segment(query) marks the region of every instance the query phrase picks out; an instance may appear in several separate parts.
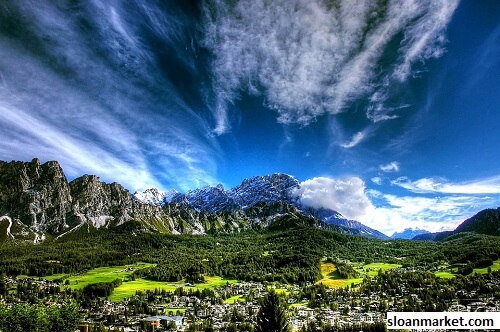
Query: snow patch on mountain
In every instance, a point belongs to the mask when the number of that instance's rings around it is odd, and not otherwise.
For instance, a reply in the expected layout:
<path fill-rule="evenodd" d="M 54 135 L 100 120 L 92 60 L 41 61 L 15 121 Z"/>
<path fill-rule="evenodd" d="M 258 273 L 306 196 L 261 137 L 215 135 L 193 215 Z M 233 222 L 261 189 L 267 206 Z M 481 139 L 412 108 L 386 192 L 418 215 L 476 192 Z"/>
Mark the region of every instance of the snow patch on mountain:
<path fill-rule="evenodd" d="M 136 192 L 132 195 L 135 199 L 143 203 L 156 206 L 161 206 L 172 201 L 173 198 L 180 194 L 180 192 L 176 190 L 164 191 L 160 191 L 156 188 L 147 189 L 142 192 Z"/>
<path fill-rule="evenodd" d="M 291 204 L 297 199 L 291 195 L 291 190 L 297 188 L 299 182 L 293 177 L 289 175 L 280 173 L 263 176 L 257 176 L 246 179 L 239 185 L 229 190 L 225 190 L 221 184 L 214 186 L 207 186 L 202 188 L 189 191 L 184 194 L 177 195 L 172 198 L 172 202 L 186 205 L 198 211 L 216 212 L 239 209 L 246 209 L 260 202 L 270 203 L 271 204 L 279 201 Z"/>
<path fill-rule="evenodd" d="M 87 225 L 85 224 L 87 223 L 83 222 L 81 223 L 67 231 L 57 236 L 56 239 L 58 239 L 68 234 L 72 233 L 80 228 L 84 225 Z"/>

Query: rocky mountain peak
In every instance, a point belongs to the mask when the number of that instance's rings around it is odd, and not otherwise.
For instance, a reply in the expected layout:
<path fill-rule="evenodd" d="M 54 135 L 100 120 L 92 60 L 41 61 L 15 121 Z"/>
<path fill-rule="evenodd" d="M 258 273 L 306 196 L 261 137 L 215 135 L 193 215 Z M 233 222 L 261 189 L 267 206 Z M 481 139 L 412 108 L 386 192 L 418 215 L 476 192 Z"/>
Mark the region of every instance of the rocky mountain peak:
<path fill-rule="evenodd" d="M 57 231 L 65 227 L 67 223 L 67 216 L 71 211 L 71 204 L 72 200 L 67 180 L 58 162 L 52 161 L 42 164 L 39 159 L 35 158 L 30 162 L 0 162 L 0 215 L 9 215 L 18 219 L 23 220 L 23 223 L 36 229 L 45 230 Z"/>
<path fill-rule="evenodd" d="M 290 175 L 279 173 L 274 173 L 274 174 L 262 176 L 256 176 L 243 180 L 241 184 L 230 190 L 229 194 L 241 208 L 247 208 L 259 202 L 273 203 L 279 201 L 287 203 L 292 203 L 295 199 L 291 194 L 292 189 L 298 188 L 300 182 Z"/>
<path fill-rule="evenodd" d="M 85 175 L 70 182 L 70 189 L 75 201 L 75 207 L 81 220 L 89 219 L 95 227 L 99 228 L 114 220 L 119 224 L 132 218 L 127 211 L 132 209 L 134 205 L 134 201 L 131 195 L 124 187 L 117 183 L 106 184 L 100 181 L 99 177 L 92 175 Z"/>
<path fill-rule="evenodd" d="M 202 188 L 189 191 L 182 195 L 177 196 L 172 199 L 172 202 L 182 203 L 198 211 L 206 211 L 213 212 L 233 209 L 237 207 L 234 201 L 225 190 L 221 183 L 216 186 L 206 186 Z"/>
<path fill-rule="evenodd" d="M 274 203 L 278 201 L 289 203 L 293 201 L 291 194 L 292 189 L 298 187 L 298 181 L 290 175 L 275 173 L 271 175 L 257 176 L 249 178 L 243 180 L 241 184 L 229 190 L 225 190 L 222 184 L 215 186 L 207 186 L 202 188 L 189 191 L 184 194 L 179 194 L 172 196 L 171 202 L 186 205 L 198 211 L 205 211 L 214 212 L 248 208 L 259 202 Z"/>

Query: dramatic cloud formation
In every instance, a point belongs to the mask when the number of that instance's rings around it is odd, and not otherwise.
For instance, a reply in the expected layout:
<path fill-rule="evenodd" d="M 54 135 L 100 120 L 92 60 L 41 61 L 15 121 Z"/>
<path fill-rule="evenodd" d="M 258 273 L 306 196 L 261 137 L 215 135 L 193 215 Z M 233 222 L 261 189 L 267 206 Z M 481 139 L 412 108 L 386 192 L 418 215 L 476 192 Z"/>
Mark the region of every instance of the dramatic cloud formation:
<path fill-rule="evenodd" d="M 456 11 L 459 0 L 335 0 L 216 0 L 190 1 L 130 0 L 125 2 L 98 0 L 51 1 L 3 0 L 0 6 L 0 160 L 58 160 L 70 179 L 87 173 L 99 175 L 106 182 L 118 181 L 131 191 L 149 188 L 188 190 L 219 183 L 231 188 L 247 177 L 280 171 L 305 180 L 300 195 L 308 204 L 330 208 L 377 229 L 415 227 L 435 229 L 452 226 L 483 208 L 499 206 L 500 176 L 471 181 L 478 174 L 498 174 L 498 144 L 500 131 L 491 129 L 491 124 L 498 123 L 499 77 L 490 74 L 499 70 L 498 23 L 499 4 L 462 2 Z M 456 180 L 450 181 L 421 174 L 439 174 Z M 313 178 L 319 174 L 330 174 L 333 178 Z M 394 180 L 402 170 L 406 176 Z M 466 206 L 465 197 L 470 198 L 470 209 Z"/>
<path fill-rule="evenodd" d="M 220 98 L 215 115 L 217 122 L 217 133 L 223 132 L 227 123 L 227 113 L 223 111 L 226 103 L 236 100 L 241 90 L 256 94 L 264 93 L 269 107 L 278 111 L 280 123 L 295 123 L 306 125 L 322 114 L 337 114 L 349 107 L 349 103 L 363 96 L 368 98 L 370 104 L 367 115 L 373 122 L 396 118 L 394 112 L 397 108 L 384 106 L 391 84 L 403 81 L 410 75 L 412 65 L 417 61 L 438 57 L 443 53 L 444 31 L 458 4 L 458 0 L 405 0 L 381 2 L 375 0 L 326 2 L 318 0 L 277 0 L 273 1 L 257 0 L 244 0 L 238 1 L 210 0 L 205 7 L 204 42 L 216 56 L 213 66 L 215 89 Z M 384 53 L 391 42 L 400 43 L 399 51 L 390 58 L 391 66 L 384 67 L 388 54 Z M 345 146 L 353 146 L 358 142 L 354 140 Z"/>
<path fill-rule="evenodd" d="M 434 193 L 457 194 L 500 194 L 500 176 L 495 176 L 495 177 L 460 183 L 451 183 L 445 179 L 433 178 L 424 178 L 414 181 L 412 181 L 406 177 L 401 177 L 393 181 L 391 183 L 416 193 Z"/>
<path fill-rule="evenodd" d="M 14 159 L 27 160 L 36 157 L 46 160 L 59 160 L 70 178 L 92 172 L 109 181 L 117 181 L 133 190 L 172 185 L 187 189 L 215 182 L 216 167 L 215 160 L 219 152 L 216 142 L 210 138 L 210 124 L 188 106 L 169 80 L 162 76 L 155 60 L 155 51 L 145 41 L 140 29 L 151 29 L 166 43 L 179 33 L 179 16 L 167 17 L 167 13 L 137 2 L 126 8 L 99 1 L 90 2 L 80 6 L 57 5 L 19 0 L 5 3 L 0 13 L 3 21 L 10 24 L 0 37 L 0 158 L 6 160 Z M 133 16 L 128 13 L 131 8 L 135 9 Z M 189 62 L 189 56 L 182 60 Z"/>

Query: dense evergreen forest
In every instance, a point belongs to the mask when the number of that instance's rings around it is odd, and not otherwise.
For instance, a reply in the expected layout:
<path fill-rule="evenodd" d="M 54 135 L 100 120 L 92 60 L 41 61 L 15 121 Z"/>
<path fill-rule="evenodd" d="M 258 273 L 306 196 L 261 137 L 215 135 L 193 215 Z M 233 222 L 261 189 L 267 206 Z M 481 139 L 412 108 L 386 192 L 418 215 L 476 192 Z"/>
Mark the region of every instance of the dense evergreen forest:
<path fill-rule="evenodd" d="M 89 233 L 85 231 L 61 238 L 49 240 L 37 245 L 25 243 L 3 242 L 0 246 L 0 272 L 9 275 L 23 275 L 42 276 L 60 273 L 78 273 L 97 267 L 129 264 L 141 261 L 158 264 L 154 267 L 136 272 L 139 276 L 153 280 L 174 281 L 183 279 L 199 282 L 203 275 L 215 275 L 242 280 L 275 281 L 294 283 L 312 282 L 321 278 L 319 263 L 322 258 L 330 257 L 336 261 L 397 263 L 407 266 L 432 268 L 444 263 L 460 263 L 467 267 L 484 266 L 500 256 L 500 238 L 491 236 L 466 233 L 454 236 L 441 243 L 398 240 L 385 241 L 305 227 L 285 228 L 274 230 L 247 231 L 233 234 L 203 235 L 169 235 L 134 232 L 133 224 L 128 223 L 112 230 L 100 230 Z"/>

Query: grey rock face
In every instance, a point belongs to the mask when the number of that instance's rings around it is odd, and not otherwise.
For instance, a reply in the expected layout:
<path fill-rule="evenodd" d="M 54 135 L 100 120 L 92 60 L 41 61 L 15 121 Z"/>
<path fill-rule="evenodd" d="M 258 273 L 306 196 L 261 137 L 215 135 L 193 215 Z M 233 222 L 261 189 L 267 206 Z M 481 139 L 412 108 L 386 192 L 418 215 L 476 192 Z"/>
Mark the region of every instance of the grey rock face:
<path fill-rule="evenodd" d="M 8 163 L 0 161 L 0 215 L 6 215 L 19 220 L 24 224 L 35 229 L 53 232 L 58 232 L 67 226 L 72 213 L 72 198 L 67 180 L 61 168 L 57 162 L 48 162 L 42 165 L 38 159 L 34 159 L 30 162 L 14 162 Z"/>
<path fill-rule="evenodd" d="M 262 202 L 270 204 L 280 202 L 291 204 L 295 201 L 291 194 L 292 189 L 297 188 L 299 183 L 296 179 L 289 175 L 278 173 L 264 176 L 257 176 L 246 179 L 239 185 L 227 191 L 220 184 L 214 187 L 209 186 L 199 189 L 189 191 L 184 194 L 179 194 L 172 199 L 172 202 L 183 204 L 198 211 L 207 211 L 211 212 L 228 211 L 238 209 L 246 209 L 258 203 Z"/>
<path fill-rule="evenodd" d="M 41 164 L 37 158 L 30 162 L 0 162 L 0 217 L 5 216 L 12 220 L 13 225 L 17 225 L 27 231 L 34 233 L 37 240 L 43 238 L 43 234 L 63 235 L 71 232 L 85 225 L 87 229 L 107 228 L 122 224 L 127 221 L 134 220 L 139 222 L 142 231 L 169 233 L 205 233 L 203 226 L 186 208 L 181 218 L 179 213 L 170 214 L 166 208 L 142 203 L 135 199 L 127 190 L 117 183 L 108 184 L 100 181 L 98 177 L 93 175 L 85 175 L 68 183 L 63 171 L 58 163 L 54 161 Z"/>

